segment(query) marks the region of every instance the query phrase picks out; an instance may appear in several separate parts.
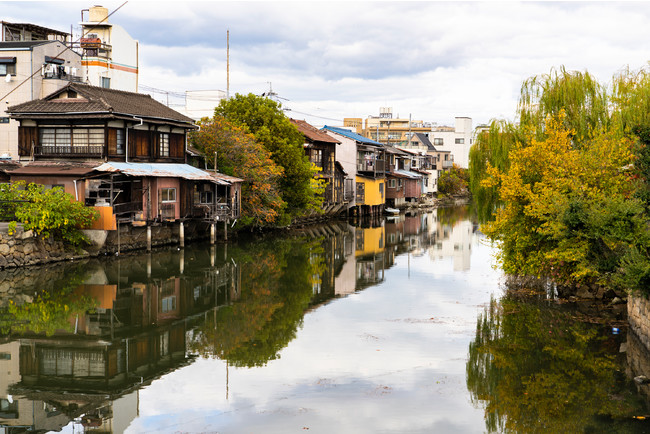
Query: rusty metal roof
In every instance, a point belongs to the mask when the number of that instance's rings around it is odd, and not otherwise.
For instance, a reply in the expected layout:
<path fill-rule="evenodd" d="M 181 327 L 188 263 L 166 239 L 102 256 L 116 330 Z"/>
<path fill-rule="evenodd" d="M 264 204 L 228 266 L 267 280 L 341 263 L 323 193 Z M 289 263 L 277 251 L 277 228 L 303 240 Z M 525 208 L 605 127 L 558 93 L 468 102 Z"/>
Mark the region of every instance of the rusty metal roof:
<path fill-rule="evenodd" d="M 52 163 L 46 164 L 40 163 L 29 163 L 13 170 L 7 169 L 7 173 L 11 175 L 29 175 L 33 176 L 44 175 L 71 176 L 83 176 L 91 173 L 94 169 L 94 165 L 82 164 L 58 163 Z"/>
<path fill-rule="evenodd" d="M 197 168 L 187 164 L 159 163 L 141 163 L 119 162 L 106 162 L 94 169 L 99 172 L 118 172 L 130 176 L 159 177 L 164 177 L 181 178 L 191 180 L 200 180 L 218 183 L 211 173 Z"/>

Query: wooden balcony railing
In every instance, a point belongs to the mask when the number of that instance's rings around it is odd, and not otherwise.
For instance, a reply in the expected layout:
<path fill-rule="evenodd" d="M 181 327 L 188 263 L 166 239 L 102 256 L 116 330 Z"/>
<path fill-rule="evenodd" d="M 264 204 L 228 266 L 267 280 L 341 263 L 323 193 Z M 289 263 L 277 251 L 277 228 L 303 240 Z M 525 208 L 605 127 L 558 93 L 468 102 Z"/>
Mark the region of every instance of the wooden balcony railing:
<path fill-rule="evenodd" d="M 115 204 L 113 206 L 113 213 L 117 215 L 131 213 L 143 212 L 143 205 L 141 200 L 136 202 L 130 202 Z"/>
<path fill-rule="evenodd" d="M 54 146 L 47 145 L 43 146 L 34 146 L 34 154 L 38 156 L 54 156 L 77 157 L 102 157 L 104 146 L 102 145 L 74 146 Z"/>
<path fill-rule="evenodd" d="M 385 170 L 385 161 L 380 159 L 374 160 L 368 160 L 362 159 L 364 160 L 357 160 L 357 170 L 364 172 L 375 172 L 373 173 L 382 172 L 382 174 Z"/>

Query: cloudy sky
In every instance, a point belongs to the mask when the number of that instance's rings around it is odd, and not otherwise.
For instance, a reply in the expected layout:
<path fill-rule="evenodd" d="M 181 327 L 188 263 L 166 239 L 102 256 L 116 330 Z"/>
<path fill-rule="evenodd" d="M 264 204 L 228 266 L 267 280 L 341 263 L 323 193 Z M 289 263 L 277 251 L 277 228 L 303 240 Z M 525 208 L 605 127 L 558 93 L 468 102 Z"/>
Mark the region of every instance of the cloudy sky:
<path fill-rule="evenodd" d="M 293 117 L 317 124 L 339 125 L 344 117 L 366 117 L 379 114 L 379 107 L 393 107 L 393 115 L 449 125 L 456 116 L 472 116 L 475 125 L 497 118 L 514 118 L 521 81 L 559 66 L 593 73 L 602 83 L 609 83 L 613 75 L 622 68 L 638 69 L 648 64 L 650 33 L 650 2 L 354 2 L 285 2 L 159 1 L 153 2 L 130 0 L 108 20 L 123 27 L 140 43 L 140 85 L 177 93 L 187 90 L 226 90 L 226 31 L 230 31 L 230 93 L 262 93 L 269 90 L 269 82 Z M 0 19 L 12 22 L 28 22 L 67 31 L 80 22 L 81 10 L 98 3 L 113 11 L 124 2 L 0 2 Z"/>

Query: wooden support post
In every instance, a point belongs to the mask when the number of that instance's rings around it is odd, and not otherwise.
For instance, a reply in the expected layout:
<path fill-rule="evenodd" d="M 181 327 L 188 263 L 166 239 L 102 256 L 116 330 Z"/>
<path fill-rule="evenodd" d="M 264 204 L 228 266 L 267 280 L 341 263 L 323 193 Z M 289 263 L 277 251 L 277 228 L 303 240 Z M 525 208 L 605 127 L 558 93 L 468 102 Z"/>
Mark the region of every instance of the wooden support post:
<path fill-rule="evenodd" d="M 184 249 L 182 249 L 180 250 L 179 261 L 179 268 L 180 274 L 184 274 L 185 258 L 185 253 Z"/>
<path fill-rule="evenodd" d="M 213 246 L 216 242 L 216 223 L 212 223 L 210 229 L 210 241 Z"/>
<path fill-rule="evenodd" d="M 147 226 L 147 251 L 150 252 L 151 252 L 152 248 L 152 241 L 151 228 L 148 224 Z"/>
<path fill-rule="evenodd" d="M 180 246 L 182 249 L 185 245 L 184 223 L 184 222 L 181 221 L 179 224 L 179 236 Z"/>
<path fill-rule="evenodd" d="M 224 221 L 224 240 L 228 241 L 227 240 L 228 238 L 227 233 L 227 229 L 228 221 L 226 221 L 228 220 Z"/>

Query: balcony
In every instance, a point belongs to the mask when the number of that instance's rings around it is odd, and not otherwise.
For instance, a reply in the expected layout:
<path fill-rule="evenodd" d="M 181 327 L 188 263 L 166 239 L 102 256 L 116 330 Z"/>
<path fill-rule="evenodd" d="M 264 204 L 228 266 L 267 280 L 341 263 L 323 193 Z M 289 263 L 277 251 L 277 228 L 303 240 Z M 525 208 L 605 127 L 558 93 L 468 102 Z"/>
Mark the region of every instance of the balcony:
<path fill-rule="evenodd" d="M 102 157 L 104 146 L 100 145 L 72 146 L 43 145 L 45 146 L 34 146 L 34 156 L 62 157 Z"/>
<path fill-rule="evenodd" d="M 141 200 L 136 202 L 130 202 L 115 204 L 113 206 L 113 213 L 117 215 L 123 214 L 143 212 L 143 205 Z"/>
<path fill-rule="evenodd" d="M 210 221 L 222 221 L 234 218 L 240 218 L 236 209 L 224 203 L 218 203 L 216 204 L 202 204 L 194 205 L 192 213 L 193 217 L 201 218 Z"/>
<path fill-rule="evenodd" d="M 453 166 L 453 161 L 442 161 L 442 168 L 445 169 L 452 168 Z"/>
<path fill-rule="evenodd" d="M 384 173 L 385 169 L 385 161 L 380 159 L 372 160 L 362 159 L 364 160 L 357 160 L 357 171 L 362 172 L 374 172 L 372 173 L 380 172 Z"/>

